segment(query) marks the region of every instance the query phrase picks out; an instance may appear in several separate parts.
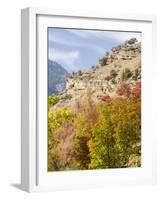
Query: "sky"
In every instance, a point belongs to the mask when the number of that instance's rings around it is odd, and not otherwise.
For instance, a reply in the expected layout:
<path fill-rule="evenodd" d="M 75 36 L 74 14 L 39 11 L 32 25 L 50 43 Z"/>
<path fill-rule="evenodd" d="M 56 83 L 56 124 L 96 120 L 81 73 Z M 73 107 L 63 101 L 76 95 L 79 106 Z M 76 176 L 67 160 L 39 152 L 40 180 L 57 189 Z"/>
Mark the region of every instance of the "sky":
<path fill-rule="evenodd" d="M 106 52 L 110 52 L 111 48 L 118 45 L 123 43 L 127 40 L 135 37 L 139 41 L 141 41 L 141 33 L 131 32 L 108 31 L 96 30 L 71 29 L 59 28 L 48 28 L 48 58 L 59 63 L 70 73 L 75 72 L 79 70 L 84 70 L 98 63 L 98 60 L 104 56 Z"/>

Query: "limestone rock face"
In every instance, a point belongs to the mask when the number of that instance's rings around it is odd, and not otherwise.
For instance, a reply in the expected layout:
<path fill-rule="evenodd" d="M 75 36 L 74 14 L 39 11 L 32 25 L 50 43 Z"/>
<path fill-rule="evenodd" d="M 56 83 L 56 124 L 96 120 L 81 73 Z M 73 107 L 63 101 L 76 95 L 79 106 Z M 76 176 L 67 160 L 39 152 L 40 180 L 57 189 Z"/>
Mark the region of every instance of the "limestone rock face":
<path fill-rule="evenodd" d="M 126 82 L 132 87 L 141 77 L 141 43 L 137 42 L 136 38 L 132 38 L 121 45 L 116 46 L 111 49 L 111 53 L 106 54 L 105 57 L 102 58 L 104 62 L 98 62 L 96 65 L 85 71 L 79 71 L 70 76 L 67 80 L 66 84 L 66 88 L 59 96 L 60 100 L 55 106 L 52 110 L 57 109 L 63 105 L 67 107 L 71 107 L 74 103 L 81 100 L 89 90 L 94 101 L 100 101 L 101 96 L 107 96 L 114 97 L 117 95 L 116 91 L 119 86 L 122 82 Z"/>

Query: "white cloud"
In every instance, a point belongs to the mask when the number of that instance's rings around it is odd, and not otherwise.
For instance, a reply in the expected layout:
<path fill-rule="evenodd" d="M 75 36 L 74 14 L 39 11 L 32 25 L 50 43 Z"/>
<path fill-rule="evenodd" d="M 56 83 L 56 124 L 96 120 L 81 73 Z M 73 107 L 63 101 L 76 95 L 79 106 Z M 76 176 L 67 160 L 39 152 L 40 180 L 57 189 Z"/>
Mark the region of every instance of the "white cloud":
<path fill-rule="evenodd" d="M 74 40 L 76 41 L 71 40 L 71 38 L 64 39 L 61 35 L 61 38 L 58 34 L 54 34 L 54 37 L 51 33 L 51 35 L 49 35 L 49 42 L 54 42 L 58 44 L 61 44 L 66 46 L 75 47 L 84 47 L 88 48 L 92 50 L 94 49 L 96 51 L 100 54 L 101 54 L 101 55 L 105 53 L 106 51 L 105 49 L 96 45 L 88 43 L 85 40 L 84 43 L 81 39 L 81 41 L 77 40 L 78 41 Z"/>
<path fill-rule="evenodd" d="M 69 46 L 76 46 L 75 42 L 74 44 L 72 40 L 71 42 L 68 37 L 68 40 L 63 38 L 64 37 L 57 35 L 59 34 L 54 34 L 54 36 L 51 34 L 49 34 L 49 42 L 53 42 L 64 45 Z"/>
<path fill-rule="evenodd" d="M 95 32 L 96 31 L 84 30 L 71 29 L 67 29 L 67 31 L 79 37 L 83 38 L 87 38 L 93 33 L 91 32 Z"/>
<path fill-rule="evenodd" d="M 71 51 L 65 52 L 67 51 L 62 51 L 52 48 L 50 48 L 49 51 L 49 59 L 56 61 L 62 65 L 66 70 L 70 72 L 75 71 L 79 70 L 78 69 L 75 64 L 75 62 L 79 59 L 80 55 L 79 51 Z"/>
<path fill-rule="evenodd" d="M 141 40 L 141 33 L 132 32 L 116 31 L 102 31 L 86 30 L 76 30 L 68 29 L 68 32 L 72 32 L 71 33 L 77 36 L 85 39 L 93 37 L 98 38 L 104 40 L 102 39 L 116 40 L 118 42 L 124 42 L 126 40 L 130 39 L 134 37 L 138 39 L 139 43 Z"/>

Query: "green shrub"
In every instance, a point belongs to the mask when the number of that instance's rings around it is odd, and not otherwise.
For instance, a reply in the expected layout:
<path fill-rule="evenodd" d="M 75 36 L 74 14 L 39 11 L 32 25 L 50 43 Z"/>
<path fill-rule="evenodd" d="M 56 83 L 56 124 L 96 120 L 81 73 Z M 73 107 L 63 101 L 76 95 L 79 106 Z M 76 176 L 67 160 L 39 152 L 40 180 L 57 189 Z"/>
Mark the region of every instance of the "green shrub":
<path fill-rule="evenodd" d="M 63 124 L 67 122 L 69 122 L 74 118 L 74 114 L 73 113 L 70 109 L 65 108 L 63 109 L 62 110 L 51 113 L 49 113 L 48 118 L 48 124 L 52 131 L 54 131 L 58 128 Z"/>
<path fill-rule="evenodd" d="M 104 57 L 100 59 L 99 62 L 101 66 L 102 66 L 106 65 L 107 61 L 107 57 Z"/>
<path fill-rule="evenodd" d="M 110 74 L 111 78 L 115 78 L 117 75 L 117 73 L 113 68 L 110 72 Z"/>
<path fill-rule="evenodd" d="M 108 81 L 111 80 L 111 76 L 107 76 L 103 79 Z"/>
<path fill-rule="evenodd" d="M 137 67 L 134 71 L 134 73 L 132 79 L 136 81 L 137 79 L 138 81 L 138 76 L 140 75 L 140 71 Z"/>
<path fill-rule="evenodd" d="M 113 79 L 112 77 L 111 82 L 112 84 L 116 84 L 117 83 L 114 77 Z"/>
<path fill-rule="evenodd" d="M 58 103 L 59 99 L 59 97 L 55 96 L 48 96 L 48 105 L 49 109 L 50 107 L 56 105 L 54 104 Z"/>
<path fill-rule="evenodd" d="M 130 69 L 126 68 L 125 68 L 122 73 L 121 76 L 121 80 L 123 81 L 127 81 L 132 75 L 132 73 Z"/>
<path fill-rule="evenodd" d="M 77 74 L 80 76 L 82 76 L 83 72 L 80 70 L 78 70 Z"/>

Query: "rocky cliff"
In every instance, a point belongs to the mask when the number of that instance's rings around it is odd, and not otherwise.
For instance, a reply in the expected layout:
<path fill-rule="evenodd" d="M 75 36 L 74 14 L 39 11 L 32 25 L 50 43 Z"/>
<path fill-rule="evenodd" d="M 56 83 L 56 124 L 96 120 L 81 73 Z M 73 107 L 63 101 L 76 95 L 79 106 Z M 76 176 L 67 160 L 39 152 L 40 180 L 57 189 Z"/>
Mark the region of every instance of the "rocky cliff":
<path fill-rule="evenodd" d="M 100 101 L 104 98 L 118 96 L 117 90 L 121 83 L 128 83 L 129 87 L 133 87 L 138 80 L 141 79 L 141 44 L 134 37 L 124 43 L 112 48 L 110 54 L 108 51 L 103 58 L 100 59 L 96 65 L 91 67 L 91 68 L 84 71 L 79 71 L 70 75 L 67 80 L 66 85 L 66 89 L 62 93 L 58 95 L 60 100 L 51 110 L 52 111 L 59 108 L 64 107 L 71 107 L 75 103 L 82 100 L 87 92 L 90 92 L 91 96 L 94 101 Z"/>

